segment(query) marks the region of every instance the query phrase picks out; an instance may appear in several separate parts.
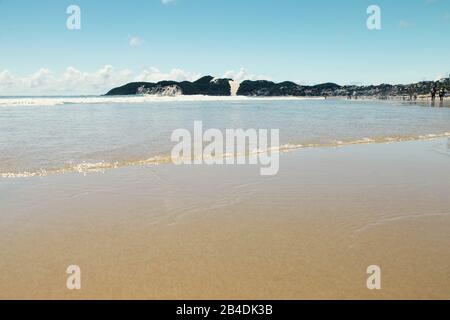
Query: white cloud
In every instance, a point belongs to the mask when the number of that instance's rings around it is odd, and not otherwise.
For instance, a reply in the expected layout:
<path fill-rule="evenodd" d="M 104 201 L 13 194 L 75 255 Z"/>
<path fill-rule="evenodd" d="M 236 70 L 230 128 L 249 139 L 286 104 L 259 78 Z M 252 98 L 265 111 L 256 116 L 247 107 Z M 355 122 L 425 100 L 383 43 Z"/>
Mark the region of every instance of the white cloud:
<path fill-rule="evenodd" d="M 150 67 L 152 68 L 144 69 L 135 79 L 135 81 L 156 82 L 165 80 L 184 81 L 194 81 L 200 78 L 201 74 L 196 73 L 192 73 L 186 72 L 180 69 L 173 69 L 167 73 L 161 72 L 158 68 Z"/>
<path fill-rule="evenodd" d="M 271 80 L 270 77 L 262 75 L 254 75 L 249 73 L 245 68 L 242 68 L 238 71 L 230 70 L 226 72 L 225 73 L 223 77 L 226 78 L 230 78 L 237 82 L 241 82 L 245 80 Z"/>
<path fill-rule="evenodd" d="M 61 75 L 56 75 L 48 69 L 43 68 L 34 73 L 24 76 L 17 76 L 6 70 L 0 72 L 0 95 L 47 95 L 70 94 L 99 94 L 116 86 L 132 80 L 132 74 L 127 70 L 123 70 L 116 72 L 112 66 L 107 65 L 94 72 L 82 72 L 73 67 L 68 67 Z"/>
<path fill-rule="evenodd" d="M 129 45 L 133 47 L 140 46 L 144 44 L 144 41 L 140 38 L 137 36 L 131 36 L 133 37 L 129 37 Z"/>
<path fill-rule="evenodd" d="M 151 67 L 144 69 L 137 74 L 128 69 L 116 70 L 112 65 L 106 65 L 101 68 L 92 72 L 84 72 L 79 70 L 72 66 L 67 68 L 60 74 L 56 74 L 47 68 L 42 68 L 35 72 L 24 76 L 19 76 L 14 74 L 7 70 L 0 70 L 0 95 L 6 96 L 21 95 L 64 95 L 103 94 L 115 87 L 123 85 L 127 83 L 136 81 L 157 82 L 164 80 L 185 81 L 194 81 L 200 78 L 202 74 L 193 72 L 189 72 L 175 68 L 167 72 L 161 71 L 155 67 Z M 250 74 L 246 69 L 242 68 L 237 72 L 233 71 L 227 71 L 223 77 L 235 79 L 240 82 L 244 80 L 269 79 L 267 76 L 257 76 Z"/>
<path fill-rule="evenodd" d="M 45 68 L 41 68 L 36 72 L 32 74 L 28 77 L 23 79 L 24 83 L 24 85 L 28 86 L 32 88 L 37 88 L 50 82 L 54 80 L 53 74 L 50 70 Z"/>
<path fill-rule="evenodd" d="M 176 2 L 176 0 L 161 0 L 161 3 L 165 5 L 170 4 L 172 4 Z"/>
<path fill-rule="evenodd" d="M 442 79 L 446 79 L 450 77 L 450 71 L 444 74 L 441 74 L 435 78 L 435 81 L 438 81 Z"/>
<path fill-rule="evenodd" d="M 5 71 L 0 72 L 0 87 L 9 88 L 13 87 L 16 81 L 16 80 L 12 74 L 7 70 L 3 70 Z"/>

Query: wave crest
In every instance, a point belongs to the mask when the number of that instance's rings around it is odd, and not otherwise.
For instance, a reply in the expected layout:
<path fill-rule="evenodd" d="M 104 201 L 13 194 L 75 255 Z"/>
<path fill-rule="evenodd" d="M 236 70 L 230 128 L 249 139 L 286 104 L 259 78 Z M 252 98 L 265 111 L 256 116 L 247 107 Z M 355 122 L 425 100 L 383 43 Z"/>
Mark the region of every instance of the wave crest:
<path fill-rule="evenodd" d="M 59 168 L 49 169 L 41 169 L 33 171 L 11 172 L 0 173 L 0 177 L 5 178 L 20 178 L 39 177 L 57 174 L 74 173 L 80 173 L 85 175 L 91 173 L 103 173 L 108 170 L 131 166 L 147 166 L 167 164 L 172 162 L 170 155 L 160 155 L 141 160 L 131 161 L 125 161 L 88 163 L 84 162 L 77 164 Z M 339 140 L 328 143 L 292 144 L 284 144 L 276 148 L 270 148 L 266 150 L 255 150 L 246 155 L 240 154 L 231 155 L 227 154 L 218 155 L 218 157 L 236 157 L 256 155 L 262 153 L 272 152 L 285 153 L 297 150 L 312 148 L 336 148 L 353 145 L 368 144 L 375 144 L 401 142 L 427 140 L 431 140 L 450 137 L 450 132 L 431 134 L 412 136 L 394 136 L 388 137 L 366 138 L 344 141 Z"/>
<path fill-rule="evenodd" d="M 172 88 L 163 94 L 145 94 L 133 96 L 106 96 L 84 97 L 35 97 L 12 98 L 0 98 L 0 107 L 54 106 L 73 104 L 136 104 L 160 102 L 184 102 L 215 101 L 251 101 L 262 100 L 266 101 L 281 100 L 322 100 L 323 98 L 288 97 L 257 97 L 235 96 L 216 96 L 194 95 L 180 95 L 176 88 Z"/>

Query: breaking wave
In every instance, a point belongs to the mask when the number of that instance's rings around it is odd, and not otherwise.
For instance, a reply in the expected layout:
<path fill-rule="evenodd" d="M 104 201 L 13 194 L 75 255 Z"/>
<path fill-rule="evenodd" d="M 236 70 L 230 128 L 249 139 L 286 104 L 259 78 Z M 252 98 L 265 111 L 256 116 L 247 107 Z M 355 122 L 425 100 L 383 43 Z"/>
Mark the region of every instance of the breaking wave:
<path fill-rule="evenodd" d="M 0 107 L 41 106 L 53 106 L 73 104 L 137 104 L 159 102 L 182 102 L 213 101 L 242 101 L 249 100 L 253 101 L 258 100 L 270 101 L 279 100 L 322 100 L 323 98 L 288 97 L 257 97 L 235 96 L 223 96 L 187 95 L 179 95 L 175 94 L 171 95 L 145 95 L 127 96 L 99 96 L 77 97 L 6 97 L 0 98 Z"/>
<path fill-rule="evenodd" d="M 172 163 L 171 155 L 160 155 L 141 160 L 127 161 L 105 162 L 90 163 L 84 162 L 78 164 L 65 166 L 60 168 L 48 169 L 42 169 L 33 171 L 13 172 L 8 172 L 0 173 L 0 178 L 20 178 L 39 177 L 58 174 L 73 173 L 80 173 L 85 175 L 91 173 L 103 173 L 108 170 L 131 166 L 152 166 Z M 332 142 L 326 143 L 296 144 L 284 144 L 279 147 L 262 150 L 255 150 L 246 154 L 223 154 L 217 156 L 222 158 L 231 157 L 250 156 L 268 152 L 283 153 L 291 152 L 297 150 L 313 148 L 338 148 L 352 145 L 371 144 L 376 144 L 414 141 L 427 140 L 431 140 L 450 137 L 450 132 L 443 133 L 412 136 L 394 136 L 388 137 L 366 138 L 351 140 L 337 140 Z"/>

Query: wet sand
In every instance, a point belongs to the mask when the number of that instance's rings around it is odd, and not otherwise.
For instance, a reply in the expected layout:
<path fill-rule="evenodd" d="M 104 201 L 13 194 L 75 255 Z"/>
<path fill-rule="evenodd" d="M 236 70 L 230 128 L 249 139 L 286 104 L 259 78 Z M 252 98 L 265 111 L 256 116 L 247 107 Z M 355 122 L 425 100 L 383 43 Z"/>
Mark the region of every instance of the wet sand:
<path fill-rule="evenodd" d="M 7 299 L 349 299 L 450 299 L 450 153 L 447 139 L 440 140 L 308 149 L 281 155 L 280 174 L 273 177 L 260 177 L 258 166 L 182 166 L 130 167 L 108 171 L 103 174 L 70 174 L 20 179 L 0 179 L 0 298 Z M 79 292 L 66 290 L 66 268 L 74 263 L 82 269 L 82 288 Z M 366 267 L 379 264 L 382 271 L 382 290 L 372 292 L 366 288 Z"/>

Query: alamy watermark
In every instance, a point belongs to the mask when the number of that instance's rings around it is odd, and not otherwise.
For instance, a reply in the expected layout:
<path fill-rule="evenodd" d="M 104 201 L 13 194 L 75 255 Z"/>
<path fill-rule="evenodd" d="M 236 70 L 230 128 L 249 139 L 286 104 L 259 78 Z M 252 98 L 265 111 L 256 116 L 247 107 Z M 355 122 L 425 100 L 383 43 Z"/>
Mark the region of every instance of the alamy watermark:
<path fill-rule="evenodd" d="M 77 5 L 71 5 L 67 7 L 66 12 L 69 16 L 66 21 L 66 25 L 67 29 L 72 30 L 80 30 L 81 28 L 81 10 L 79 6 Z"/>
<path fill-rule="evenodd" d="M 67 289 L 72 290 L 81 290 L 81 268 L 77 265 L 71 265 L 65 270 L 68 275 L 66 282 L 66 285 Z"/>
<path fill-rule="evenodd" d="M 366 25 L 369 30 L 381 30 L 382 27 L 381 22 L 381 10 L 380 6 L 374 4 L 367 7 L 366 11 L 369 16 L 366 21 Z M 69 30 L 81 30 L 81 8 L 77 5 L 73 4 L 67 7 L 66 12 L 69 16 L 66 21 L 66 25 Z"/>
<path fill-rule="evenodd" d="M 366 285 L 369 290 L 380 290 L 382 289 L 381 284 L 381 268 L 376 265 L 372 265 L 367 268 L 367 274 L 369 274 L 369 276 L 367 280 Z"/>
<path fill-rule="evenodd" d="M 178 129 L 173 132 L 171 136 L 171 142 L 178 142 L 173 148 L 171 154 L 172 162 L 177 165 L 185 164 L 190 165 L 194 164 L 197 165 L 203 164 L 210 165 L 242 165 L 246 164 L 253 165 L 261 165 L 260 174 L 264 176 L 271 176 L 276 175 L 279 171 L 279 154 L 280 150 L 279 135 L 279 129 L 250 129 L 246 130 L 242 129 L 226 129 L 224 134 L 220 129 L 209 129 L 203 132 L 203 123 L 195 120 L 193 134 L 188 129 Z"/>
<path fill-rule="evenodd" d="M 382 26 L 381 21 L 381 8 L 377 5 L 370 5 L 367 9 L 367 13 L 369 16 L 366 23 L 368 29 L 371 30 L 381 30 Z"/>

